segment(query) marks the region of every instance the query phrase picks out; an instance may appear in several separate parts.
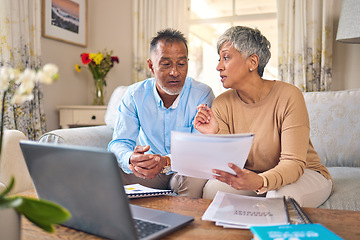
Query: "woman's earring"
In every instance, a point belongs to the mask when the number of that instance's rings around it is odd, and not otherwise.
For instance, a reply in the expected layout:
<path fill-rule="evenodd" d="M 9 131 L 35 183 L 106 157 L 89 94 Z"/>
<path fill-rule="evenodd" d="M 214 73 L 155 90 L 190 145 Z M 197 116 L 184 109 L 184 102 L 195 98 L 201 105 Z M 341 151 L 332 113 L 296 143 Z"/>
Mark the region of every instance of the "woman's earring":
<path fill-rule="evenodd" d="M 253 70 L 252 68 L 249 69 L 251 73 Z"/>

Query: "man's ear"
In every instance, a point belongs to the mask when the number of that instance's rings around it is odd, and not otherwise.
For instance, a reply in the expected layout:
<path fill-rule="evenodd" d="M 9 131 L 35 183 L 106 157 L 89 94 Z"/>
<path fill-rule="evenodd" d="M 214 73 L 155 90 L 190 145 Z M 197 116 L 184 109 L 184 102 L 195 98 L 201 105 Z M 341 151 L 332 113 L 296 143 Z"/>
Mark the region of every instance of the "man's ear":
<path fill-rule="evenodd" d="M 247 58 L 249 69 L 250 69 L 254 70 L 258 68 L 259 60 L 259 58 L 257 54 L 252 54 L 254 55 L 249 56 L 248 60 Z"/>
<path fill-rule="evenodd" d="M 148 67 L 151 73 L 154 74 L 153 64 L 151 60 L 152 59 L 147 59 L 147 61 Z"/>

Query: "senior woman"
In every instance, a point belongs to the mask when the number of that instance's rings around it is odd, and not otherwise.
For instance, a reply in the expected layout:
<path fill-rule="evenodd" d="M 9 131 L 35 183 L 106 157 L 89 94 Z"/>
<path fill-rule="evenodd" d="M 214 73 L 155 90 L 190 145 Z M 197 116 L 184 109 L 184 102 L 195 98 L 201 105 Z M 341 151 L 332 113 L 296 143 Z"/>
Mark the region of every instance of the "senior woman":
<path fill-rule="evenodd" d="M 244 170 L 229 162 L 229 172 L 213 169 L 215 179 L 209 180 L 204 187 L 204 198 L 213 198 L 218 190 L 228 192 L 246 195 L 257 195 L 271 197 L 293 196 L 301 206 L 312 207 L 318 207 L 328 198 L 332 190 L 333 183 L 330 175 L 326 167 L 322 165 L 318 155 L 314 149 L 309 137 L 310 127 L 307 109 L 302 93 L 296 86 L 280 81 L 262 79 L 264 69 L 270 58 L 270 42 L 263 36 L 259 30 L 242 26 L 235 26 L 227 30 L 219 39 L 217 44 L 218 52 L 220 57 L 217 69 L 220 73 L 221 81 L 224 87 L 230 89 L 217 97 L 213 103 L 212 109 L 204 105 L 197 106 L 198 112 L 195 118 L 195 128 L 203 134 L 220 134 L 255 133 L 254 141 L 244 168 Z M 230 158 L 225 160 L 231 162 Z"/>

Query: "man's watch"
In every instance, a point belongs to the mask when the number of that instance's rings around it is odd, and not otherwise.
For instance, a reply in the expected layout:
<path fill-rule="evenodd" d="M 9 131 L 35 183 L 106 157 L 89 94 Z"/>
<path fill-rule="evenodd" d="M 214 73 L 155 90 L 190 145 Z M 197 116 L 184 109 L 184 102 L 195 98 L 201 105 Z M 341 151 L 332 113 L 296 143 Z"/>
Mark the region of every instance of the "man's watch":
<path fill-rule="evenodd" d="M 161 173 L 169 173 L 167 172 L 171 171 L 171 161 L 170 157 L 166 156 L 165 155 L 166 160 L 166 164 L 162 170 Z"/>
<path fill-rule="evenodd" d="M 268 189 L 268 181 L 266 177 L 261 175 L 260 175 L 263 179 L 263 186 L 256 190 L 254 191 L 259 195 L 266 193 Z"/>

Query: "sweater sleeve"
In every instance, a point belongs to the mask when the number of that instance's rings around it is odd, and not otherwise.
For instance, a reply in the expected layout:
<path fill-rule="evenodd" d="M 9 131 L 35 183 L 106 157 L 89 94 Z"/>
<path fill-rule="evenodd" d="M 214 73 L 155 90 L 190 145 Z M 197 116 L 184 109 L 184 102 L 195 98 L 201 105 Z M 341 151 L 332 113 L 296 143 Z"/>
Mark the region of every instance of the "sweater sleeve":
<path fill-rule="evenodd" d="M 269 183 L 268 186 L 268 190 L 278 189 L 285 185 L 296 182 L 303 175 L 306 165 L 306 161 L 309 144 L 309 137 L 310 131 L 308 113 L 302 93 L 297 89 L 290 92 L 283 92 L 279 99 L 279 103 L 276 114 L 277 114 L 278 124 L 273 127 L 277 128 L 280 135 L 280 152 L 279 161 L 276 166 L 260 174 L 267 178 Z"/>

